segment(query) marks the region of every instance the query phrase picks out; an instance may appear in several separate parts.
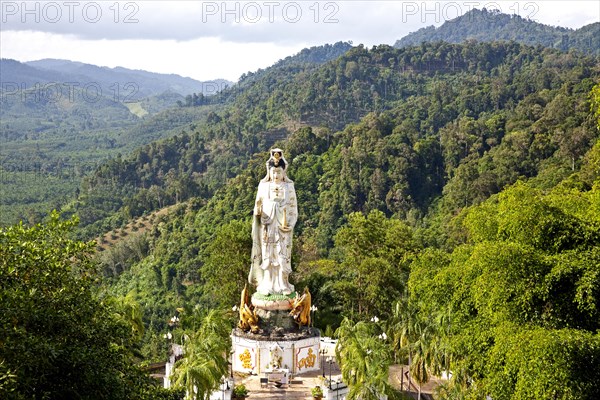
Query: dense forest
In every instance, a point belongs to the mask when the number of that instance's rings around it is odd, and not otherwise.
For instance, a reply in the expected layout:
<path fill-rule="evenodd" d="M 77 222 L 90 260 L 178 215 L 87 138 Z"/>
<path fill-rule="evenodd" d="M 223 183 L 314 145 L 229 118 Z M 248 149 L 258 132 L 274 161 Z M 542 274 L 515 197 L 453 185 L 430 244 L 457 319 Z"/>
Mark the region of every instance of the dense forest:
<path fill-rule="evenodd" d="M 22 220 L 32 223 L 38 222 L 51 210 L 59 207 L 74 197 L 83 177 L 110 158 L 129 153 L 138 147 L 180 131 L 180 127 L 201 119 L 208 111 L 199 109 L 183 110 L 175 108 L 177 102 L 186 100 L 184 94 L 204 89 L 208 97 L 231 83 L 226 81 L 200 82 L 174 75 L 165 75 L 122 69 L 111 69 L 63 60 L 42 60 L 25 64 L 9 59 L 0 59 L 1 78 L 0 99 L 0 138 L 2 145 L 0 156 L 0 183 L 3 191 L 0 200 L 0 225 L 6 226 Z"/>
<path fill-rule="evenodd" d="M 539 162 L 559 153 L 563 159 L 570 158 L 570 168 L 559 164 L 563 175 L 548 172 L 549 178 L 557 179 L 575 168 L 575 164 L 592 141 L 595 131 L 589 119 L 586 95 L 590 91 L 597 73 L 594 61 L 578 54 L 524 46 L 514 43 L 426 44 L 408 49 L 396 49 L 383 45 L 368 49 L 359 45 L 338 58 L 320 66 L 310 65 L 293 72 L 285 65 L 266 74 L 238 94 L 232 105 L 208 114 L 206 121 L 169 139 L 140 148 L 130 157 L 113 159 L 85 180 L 79 199 L 71 208 L 79 211 L 91 235 L 111 229 L 128 219 L 194 196 L 209 199 L 221 185 L 241 172 L 251 155 L 281 139 L 295 140 L 294 131 L 301 136 L 308 128 L 317 137 L 314 150 L 319 153 L 342 142 L 347 151 L 330 154 L 347 162 L 347 181 L 331 189 L 333 193 L 349 187 L 352 198 L 336 200 L 337 214 L 325 225 L 334 230 L 339 226 L 339 216 L 351 211 L 376 209 L 401 216 L 423 214 L 433 200 L 440 196 L 445 185 L 478 185 L 480 191 L 453 191 L 446 202 L 456 209 L 488 196 L 520 176 L 535 176 L 540 168 Z M 555 111 L 576 110 L 569 120 L 556 117 Z M 342 166 L 339 161 L 334 169 L 323 173 L 340 174 Z M 297 140 L 298 146 L 312 146 L 302 138 Z M 379 177 L 376 185 L 370 185 L 373 172 Z M 518 146 L 527 146 L 535 141 L 536 147 L 519 150 Z M 351 124 L 342 133 L 334 134 L 339 127 Z M 511 157 L 501 163 L 493 159 Z M 380 151 L 381 157 L 367 154 Z M 300 153 L 292 147 L 292 155 Z"/>
<path fill-rule="evenodd" d="M 31 92 L 30 102 L 22 104 L 18 98 L 3 102 L 2 138 L 3 146 L 0 156 L 0 181 L 2 185 L 2 197 L 0 203 L 0 225 L 9 225 L 22 220 L 33 224 L 39 222 L 52 208 L 56 209 L 69 202 L 77 193 L 85 176 L 91 173 L 108 159 L 132 152 L 138 147 L 159 139 L 172 136 L 191 123 L 203 119 L 210 112 L 209 107 L 186 109 L 164 107 L 164 96 L 149 98 L 138 104 L 153 113 L 140 119 L 124 105 L 108 99 L 102 99 L 95 103 L 90 103 L 82 99 L 79 92 L 72 103 L 45 102 L 35 97 L 35 92 Z M 36 117 L 22 118 L 23 114 Z"/>
<path fill-rule="evenodd" d="M 315 71 L 312 79 L 317 80 L 354 61 L 365 75 L 357 75 L 357 86 L 378 81 L 393 57 L 410 56 L 411 64 L 396 67 L 387 87 L 393 100 L 382 102 L 380 111 L 355 110 L 357 121 L 338 131 L 327 125 L 327 106 L 320 126 L 302 126 L 277 142 L 291 161 L 289 175 L 295 182 L 302 217 L 296 227 L 295 280 L 300 286 L 308 284 L 319 307 L 317 326 L 335 329 L 345 317 L 357 322 L 377 315 L 391 324 L 387 335 L 394 337 L 394 325 L 406 323 L 405 310 L 421 330 L 429 326 L 430 340 L 441 340 L 452 356 L 451 370 L 462 372 L 447 393 L 494 393 L 499 399 L 510 381 L 515 398 L 524 398 L 524 382 L 541 385 L 533 398 L 551 398 L 544 382 L 560 382 L 561 378 L 540 367 L 539 375 L 524 375 L 528 363 L 560 363 L 567 372 L 586 366 L 585 358 L 596 354 L 598 294 L 598 127 L 591 108 L 591 95 L 598 80 L 597 63 L 581 55 L 508 43 L 470 43 L 463 45 L 435 44 L 400 50 L 379 46 L 373 49 L 358 47 Z M 136 160 L 149 154 L 120 161 L 129 168 L 114 167 L 118 174 L 103 177 L 143 188 L 163 188 L 163 205 L 179 203 L 167 216 L 160 217 L 150 232 L 128 238 L 100 255 L 102 269 L 116 296 L 134 292 L 146 309 L 145 356 L 161 353 L 160 333 L 166 330 L 169 313 L 179 305 L 194 301 L 206 308 L 229 309 L 236 301 L 245 280 L 251 246 L 249 218 L 257 182 L 264 174 L 265 152 L 252 153 L 272 143 L 250 142 L 243 129 L 234 141 L 226 130 L 210 131 L 220 154 L 200 148 L 209 127 L 225 127 L 232 115 L 215 113 L 205 127 L 160 143 L 145 150 L 174 155 L 168 171 L 197 183 L 166 184 L 141 180 L 140 167 Z M 563 378 L 579 390 L 559 398 L 585 398 L 582 393 L 597 393 L 596 376 L 573 372 Z M 433 332 L 432 315 L 447 312 L 452 323 L 441 332 Z M 553 350 L 569 343 L 585 352 L 564 355 Z M 511 370 L 498 374 L 508 357 L 521 357 Z M 148 209 L 162 206 L 150 197 Z M 406 348 L 396 348 L 397 358 L 406 353 Z M 480 362 L 485 359 L 494 359 L 495 367 Z M 391 306 L 397 301 L 406 305 L 398 310 Z M 243 157 L 232 157 L 239 150 L 247 151 Z M 465 347 L 471 342 L 481 343 L 476 348 Z M 347 98 L 348 110 L 356 99 Z M 514 348 L 528 342 L 532 347 Z"/>
<path fill-rule="evenodd" d="M 539 5 L 532 3 L 526 3 L 522 6 L 524 11 L 529 14 L 525 19 L 518 14 L 520 4 L 516 3 L 508 7 L 517 13 L 511 15 L 502 13 L 495 9 L 474 9 L 454 19 L 447 21 L 439 27 L 430 26 L 409 34 L 396 42 L 393 46 L 398 48 L 418 45 L 424 42 L 444 41 L 451 43 L 460 43 L 467 40 L 488 41 L 501 40 L 514 41 L 533 46 L 538 45 L 567 51 L 571 49 L 575 49 L 587 54 L 600 55 L 600 22 L 593 23 L 576 30 L 555 26 L 544 25 L 529 18 L 537 15 Z M 497 5 L 490 3 L 490 8 Z"/>
<path fill-rule="evenodd" d="M 309 286 L 317 308 L 315 326 L 339 337 L 338 361 L 345 379 L 358 394 L 362 389 L 388 393 L 387 368 L 392 362 L 409 364 L 411 378 L 419 386 L 446 370 L 452 375 L 436 392 L 436 399 L 591 399 L 600 397 L 600 70 L 597 58 L 577 51 L 522 44 L 513 41 L 479 42 L 470 40 L 460 44 L 437 42 L 399 48 L 383 45 L 370 48 L 341 43 L 306 50 L 271 67 L 243 77 L 237 85 L 209 98 L 194 97 L 163 114 L 181 122 L 171 134 L 99 165 L 83 179 L 75 198 L 67 199 L 45 223 L 0 229 L 0 289 L 8 311 L 2 315 L 0 354 L 0 393 L 16 399 L 79 395 L 83 398 L 181 398 L 182 393 L 157 389 L 146 380 L 139 365 L 166 359 L 166 332 L 181 342 L 185 336 L 189 355 L 177 366 L 177 387 L 194 387 L 186 372 L 203 363 L 210 363 L 215 376 L 203 376 L 199 391 L 209 393 L 226 371 L 227 335 L 249 268 L 252 243 L 250 221 L 257 183 L 264 175 L 268 149 L 275 145 L 284 149 L 298 197 L 299 219 L 294 231 L 293 280 L 296 287 Z M 133 222 L 136 229 L 110 241 L 85 242 Z M 361 343 L 374 343 L 373 364 L 360 357 Z M 161 132 L 172 123 L 164 118 L 147 120 Z M 96 367 L 104 392 L 89 378 Z M 59 374 L 53 360 L 66 360 Z M 93 343 L 86 355 L 75 351 Z M 77 323 L 86 328 L 71 336 Z M 43 332 L 57 328 L 50 338 Z M 128 378 L 114 383 L 115 375 Z"/>

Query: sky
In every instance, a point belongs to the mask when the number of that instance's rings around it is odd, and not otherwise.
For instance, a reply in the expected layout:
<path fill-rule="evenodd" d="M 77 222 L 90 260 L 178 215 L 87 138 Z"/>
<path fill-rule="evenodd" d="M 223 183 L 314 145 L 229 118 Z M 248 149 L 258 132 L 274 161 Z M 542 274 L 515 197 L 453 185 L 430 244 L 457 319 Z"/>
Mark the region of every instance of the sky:
<path fill-rule="evenodd" d="M 64 59 L 111 67 L 119 66 L 162 73 L 173 73 L 203 81 L 220 78 L 236 81 L 244 73 L 266 67 L 307 47 L 342 41 L 350 41 L 370 47 L 379 44 L 389 44 L 422 27 L 441 24 L 475 8 L 496 9 L 504 13 L 515 14 L 545 24 L 575 29 L 600 20 L 600 1 L 559 1 L 555 0 L 533 1 L 356 1 L 352 0 L 334 1 L 303 0 L 227 1 L 10 1 L 0 0 L 0 56 L 24 62 L 47 58 Z"/>

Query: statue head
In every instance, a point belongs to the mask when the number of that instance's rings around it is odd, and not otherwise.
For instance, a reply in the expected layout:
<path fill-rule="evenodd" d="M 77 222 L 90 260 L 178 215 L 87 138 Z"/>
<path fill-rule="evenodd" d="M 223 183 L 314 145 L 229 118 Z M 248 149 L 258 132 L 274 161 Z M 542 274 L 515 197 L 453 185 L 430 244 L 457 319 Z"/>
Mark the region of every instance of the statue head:
<path fill-rule="evenodd" d="M 280 148 L 270 149 L 270 157 L 266 164 L 267 171 L 267 175 L 262 181 L 288 182 L 286 172 L 288 164 L 283 155 L 283 151 Z"/>
<path fill-rule="evenodd" d="M 287 167 L 287 162 L 283 156 L 283 152 L 280 148 L 270 149 L 270 157 L 268 161 L 268 166 L 270 166 L 281 167 L 284 171 Z"/>
<path fill-rule="evenodd" d="M 282 182 L 284 179 L 285 174 L 283 169 L 280 167 L 270 166 L 269 171 L 269 180 L 273 182 L 278 183 Z"/>
<path fill-rule="evenodd" d="M 283 160 L 283 156 L 282 151 L 279 150 L 281 149 L 272 149 L 271 152 L 271 157 L 275 166 L 279 166 L 280 161 L 283 161 L 283 165 L 285 168 L 285 161 Z"/>

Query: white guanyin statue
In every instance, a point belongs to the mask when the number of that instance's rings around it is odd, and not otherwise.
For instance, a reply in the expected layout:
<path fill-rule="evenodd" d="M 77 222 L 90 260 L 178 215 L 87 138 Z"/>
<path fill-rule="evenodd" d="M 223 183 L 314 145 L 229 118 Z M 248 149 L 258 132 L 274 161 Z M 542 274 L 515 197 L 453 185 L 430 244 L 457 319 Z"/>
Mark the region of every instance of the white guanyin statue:
<path fill-rule="evenodd" d="M 291 271 L 292 239 L 293 231 L 298 216 L 296 195 L 293 181 L 288 179 L 286 173 L 288 164 L 283 156 L 282 149 L 271 149 L 270 157 L 266 164 L 267 168 L 267 175 L 259 184 L 254 209 L 252 231 L 253 244 L 252 253 L 252 264 L 248 279 L 250 283 L 257 286 L 256 292 L 262 295 L 281 294 L 287 295 L 294 292 L 294 286 L 289 283 L 288 278 Z"/>

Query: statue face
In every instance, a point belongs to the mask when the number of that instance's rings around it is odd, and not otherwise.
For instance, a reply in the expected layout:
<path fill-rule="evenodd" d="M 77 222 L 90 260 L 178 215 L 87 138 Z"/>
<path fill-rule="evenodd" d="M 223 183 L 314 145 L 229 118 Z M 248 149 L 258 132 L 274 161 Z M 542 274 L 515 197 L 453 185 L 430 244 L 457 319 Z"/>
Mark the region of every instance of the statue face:
<path fill-rule="evenodd" d="M 271 180 L 277 183 L 279 183 L 283 181 L 283 170 L 280 168 L 273 167 L 270 169 L 271 179 Z"/>

